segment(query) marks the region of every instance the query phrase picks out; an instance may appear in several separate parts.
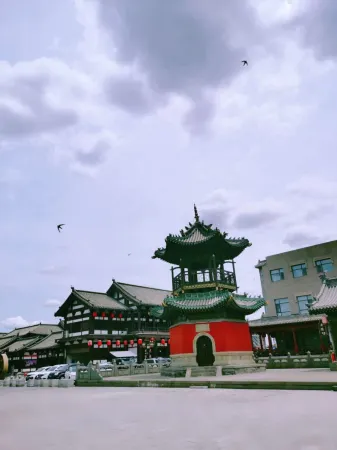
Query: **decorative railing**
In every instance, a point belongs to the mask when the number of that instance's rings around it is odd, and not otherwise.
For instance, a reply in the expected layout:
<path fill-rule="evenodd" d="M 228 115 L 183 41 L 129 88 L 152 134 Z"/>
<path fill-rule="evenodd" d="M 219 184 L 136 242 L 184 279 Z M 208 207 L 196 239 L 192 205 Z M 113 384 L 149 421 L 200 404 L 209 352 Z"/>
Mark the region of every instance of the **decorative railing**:
<path fill-rule="evenodd" d="M 184 269 L 177 274 L 177 275 L 173 277 L 173 291 L 191 286 L 200 285 L 200 286 L 215 283 L 223 284 L 235 287 L 236 285 L 234 273 L 218 268 L 217 269 L 195 270 L 196 271 Z"/>
<path fill-rule="evenodd" d="M 270 355 L 267 357 L 259 356 L 261 357 L 255 357 L 255 361 L 260 364 L 266 364 L 266 369 L 293 368 L 328 368 L 331 363 L 331 356 L 328 354 L 313 355 L 308 351 L 306 355 L 290 355 L 290 353 L 286 356 L 274 356 Z"/>

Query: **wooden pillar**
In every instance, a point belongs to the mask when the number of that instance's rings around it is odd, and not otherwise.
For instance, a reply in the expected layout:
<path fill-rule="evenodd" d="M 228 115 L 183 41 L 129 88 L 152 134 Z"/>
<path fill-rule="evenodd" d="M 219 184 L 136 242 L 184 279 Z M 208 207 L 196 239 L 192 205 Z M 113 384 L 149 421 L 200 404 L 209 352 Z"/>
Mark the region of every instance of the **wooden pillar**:
<path fill-rule="evenodd" d="M 260 346 L 262 351 L 264 349 L 263 342 L 262 334 L 260 333 L 259 332 Z"/>
<path fill-rule="evenodd" d="M 268 341 L 269 347 L 269 351 L 271 354 L 273 350 L 272 341 L 270 334 L 268 334 Z"/>
<path fill-rule="evenodd" d="M 294 346 L 294 350 L 295 354 L 298 354 L 299 351 L 297 342 L 295 329 L 292 329 L 293 340 Z"/>

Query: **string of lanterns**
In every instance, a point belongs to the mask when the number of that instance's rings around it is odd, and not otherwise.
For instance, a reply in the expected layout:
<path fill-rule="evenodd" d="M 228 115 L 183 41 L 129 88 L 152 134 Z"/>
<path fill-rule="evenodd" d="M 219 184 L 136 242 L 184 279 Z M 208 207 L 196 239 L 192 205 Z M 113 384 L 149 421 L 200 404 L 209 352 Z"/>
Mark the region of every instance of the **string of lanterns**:
<path fill-rule="evenodd" d="M 110 341 L 112 340 L 107 340 L 105 344 L 109 347 L 113 345 L 119 347 L 121 346 L 121 342 L 120 340 L 116 340 L 115 342 Z M 129 341 L 124 339 L 123 344 L 125 346 L 134 346 L 134 341 L 133 339 Z M 168 339 L 167 344 L 165 339 L 161 339 L 160 342 L 161 346 L 170 345 L 170 339 Z M 139 338 L 136 343 L 140 346 L 144 344 L 143 339 Z M 97 346 L 100 347 L 105 343 L 101 339 L 97 341 Z M 150 341 L 150 344 L 154 344 L 156 340 L 155 339 L 154 337 L 151 337 L 149 341 Z M 89 339 L 88 343 L 88 347 L 92 347 L 93 345 L 93 341 Z"/>
<path fill-rule="evenodd" d="M 116 318 L 122 319 L 124 314 L 120 313 L 116 315 L 116 313 L 112 312 L 108 315 L 106 312 L 102 312 L 100 315 L 100 317 L 104 318 L 109 316 L 109 317 L 113 319 Z M 92 317 L 96 318 L 97 316 L 98 318 L 98 313 L 99 312 L 96 311 L 92 312 Z"/>

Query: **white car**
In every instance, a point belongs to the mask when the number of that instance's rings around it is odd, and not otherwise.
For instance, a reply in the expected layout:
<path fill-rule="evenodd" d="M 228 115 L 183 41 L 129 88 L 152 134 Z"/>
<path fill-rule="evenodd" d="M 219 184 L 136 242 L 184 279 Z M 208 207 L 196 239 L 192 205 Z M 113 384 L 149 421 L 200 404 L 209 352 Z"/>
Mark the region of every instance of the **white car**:
<path fill-rule="evenodd" d="M 65 373 L 65 379 L 67 379 L 76 380 L 77 370 L 77 364 L 72 364 L 74 365 L 70 365 L 68 369 Z M 82 365 L 80 367 L 81 370 L 87 370 L 87 367 Z"/>
<path fill-rule="evenodd" d="M 28 373 L 26 380 L 33 379 L 34 379 L 45 373 L 51 366 L 45 366 L 47 367 L 43 367 L 35 371 Z"/>
<path fill-rule="evenodd" d="M 41 379 L 48 379 L 50 372 L 56 371 L 55 370 L 59 367 L 61 367 L 61 365 L 55 365 L 57 366 L 52 366 L 47 369 L 43 371 L 41 376 L 38 377 Z"/>

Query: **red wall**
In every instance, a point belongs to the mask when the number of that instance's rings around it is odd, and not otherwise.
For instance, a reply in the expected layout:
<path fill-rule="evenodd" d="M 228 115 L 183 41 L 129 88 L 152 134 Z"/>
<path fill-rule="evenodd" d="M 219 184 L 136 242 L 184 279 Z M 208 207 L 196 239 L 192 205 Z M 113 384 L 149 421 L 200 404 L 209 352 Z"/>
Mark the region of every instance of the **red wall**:
<path fill-rule="evenodd" d="M 252 351 L 252 345 L 248 322 L 223 322 L 214 322 L 210 323 L 210 331 L 208 333 L 214 338 L 216 346 L 216 352 L 247 351 Z M 193 353 L 193 340 L 197 333 L 195 324 L 183 324 L 170 328 L 170 352 L 172 355 L 177 354 Z"/>

